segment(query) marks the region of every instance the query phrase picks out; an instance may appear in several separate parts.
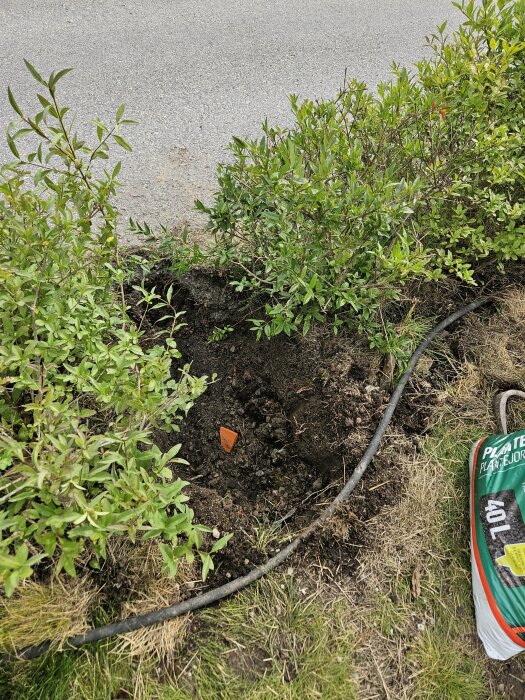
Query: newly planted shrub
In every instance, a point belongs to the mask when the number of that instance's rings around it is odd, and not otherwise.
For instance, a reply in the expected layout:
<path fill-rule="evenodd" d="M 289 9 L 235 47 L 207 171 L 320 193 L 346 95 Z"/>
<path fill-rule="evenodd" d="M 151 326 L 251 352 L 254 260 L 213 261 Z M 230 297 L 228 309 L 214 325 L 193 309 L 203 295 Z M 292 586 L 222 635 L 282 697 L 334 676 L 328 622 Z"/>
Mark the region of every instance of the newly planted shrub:
<path fill-rule="evenodd" d="M 210 227 L 216 237 L 215 260 L 232 266 L 237 290 L 252 290 L 267 296 L 266 316 L 253 321 L 257 332 L 268 336 L 300 330 L 307 332 L 313 320 L 329 320 L 335 329 L 348 324 L 367 334 L 373 347 L 403 355 L 404 350 L 396 329 L 383 313 L 385 301 L 399 299 L 404 285 L 411 280 L 436 280 L 450 273 L 473 285 L 479 268 L 525 257 L 525 209 L 524 202 L 525 1 L 485 0 L 479 5 L 471 1 L 460 4 L 466 18 L 459 30 L 448 40 L 444 23 L 430 39 L 433 56 L 418 63 L 412 73 L 394 65 L 393 79 L 372 92 L 361 82 L 349 81 L 334 100 L 303 101 L 291 96 L 295 124 L 286 130 L 264 124 L 262 139 L 247 141 L 235 138 L 231 146 L 234 161 L 218 168 L 219 189 L 213 207 L 196 206 L 210 215 Z"/>
<path fill-rule="evenodd" d="M 201 551 L 203 527 L 193 524 L 193 512 L 186 503 L 183 480 L 174 479 L 170 465 L 178 463 L 179 444 L 164 454 L 151 442 L 151 429 L 176 430 L 179 422 L 206 387 L 207 377 L 193 377 L 186 366 L 176 379 L 171 376 L 172 363 L 180 357 L 173 335 L 181 321 L 171 303 L 171 289 L 164 301 L 155 293 L 142 290 L 144 307 L 162 308 L 171 325 L 157 345 L 146 351 L 140 345 L 141 330 L 129 319 L 122 289 L 123 274 L 115 232 L 117 213 L 112 204 L 121 163 L 106 171 L 97 164 L 107 160 L 110 140 L 130 151 L 120 131 L 130 121 L 123 118 L 124 106 L 119 108 L 111 128 L 95 120 L 97 140 L 91 148 L 66 123 L 68 109 L 57 104 L 56 84 L 68 71 L 55 72 L 47 81 L 28 63 L 29 70 L 43 89 L 38 99 L 43 109 L 33 117 L 26 115 L 9 90 L 9 99 L 20 121 L 9 129 L 8 142 L 16 161 L 2 168 L 0 183 L 0 491 L 0 575 L 6 595 L 10 595 L 21 580 L 30 578 L 37 563 L 48 557 L 56 570 L 74 575 L 79 562 L 99 567 L 110 537 L 137 539 L 157 538 L 168 569 L 173 573 L 182 555 L 192 561 L 197 551 L 203 560 L 205 574 L 212 564 L 209 554 Z M 32 137 L 35 149 L 26 157 L 21 157 L 18 144 L 22 137 Z"/>

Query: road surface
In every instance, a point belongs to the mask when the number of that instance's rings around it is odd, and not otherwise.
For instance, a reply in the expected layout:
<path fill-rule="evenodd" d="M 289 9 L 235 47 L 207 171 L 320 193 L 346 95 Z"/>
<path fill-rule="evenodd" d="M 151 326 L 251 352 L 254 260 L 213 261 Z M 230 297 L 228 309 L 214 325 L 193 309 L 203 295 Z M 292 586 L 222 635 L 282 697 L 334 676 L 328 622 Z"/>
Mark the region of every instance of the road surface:
<path fill-rule="evenodd" d="M 12 117 L 5 91 L 9 83 L 23 107 L 33 105 L 36 85 L 22 64 L 24 56 L 46 75 L 56 68 L 72 67 L 76 70 L 61 82 L 63 99 L 77 110 L 78 123 L 96 116 L 107 117 L 124 101 L 129 114 L 141 123 L 127 133 L 135 151 L 123 158 L 123 189 L 118 198 L 124 213 L 157 225 L 200 227 L 203 219 L 191 209 L 195 196 L 209 200 L 214 190 L 216 164 L 227 157 L 226 149 L 231 135 L 257 135 L 264 117 L 272 123 L 286 124 L 291 120 L 287 95 L 293 92 L 305 97 L 334 95 L 343 81 L 345 72 L 373 85 L 387 78 L 393 61 L 409 65 L 425 54 L 425 37 L 445 18 L 453 28 L 460 15 L 447 0 L 175 0 L 1 0 L 0 83 L 0 123 L 6 126 Z M 0 145 L 0 158 L 6 161 L 8 150 Z"/>

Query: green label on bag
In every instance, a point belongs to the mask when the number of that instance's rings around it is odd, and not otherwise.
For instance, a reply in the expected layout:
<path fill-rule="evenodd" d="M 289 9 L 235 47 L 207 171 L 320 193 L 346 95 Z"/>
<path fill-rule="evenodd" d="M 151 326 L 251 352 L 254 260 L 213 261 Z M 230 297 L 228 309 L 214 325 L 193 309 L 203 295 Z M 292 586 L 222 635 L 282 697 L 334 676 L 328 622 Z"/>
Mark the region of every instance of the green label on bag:
<path fill-rule="evenodd" d="M 496 435 L 485 438 L 478 446 L 473 465 L 472 484 L 472 509 L 473 547 L 481 580 L 489 601 L 497 607 L 506 624 L 513 628 L 525 627 L 525 572 L 525 430 L 507 435 Z"/>

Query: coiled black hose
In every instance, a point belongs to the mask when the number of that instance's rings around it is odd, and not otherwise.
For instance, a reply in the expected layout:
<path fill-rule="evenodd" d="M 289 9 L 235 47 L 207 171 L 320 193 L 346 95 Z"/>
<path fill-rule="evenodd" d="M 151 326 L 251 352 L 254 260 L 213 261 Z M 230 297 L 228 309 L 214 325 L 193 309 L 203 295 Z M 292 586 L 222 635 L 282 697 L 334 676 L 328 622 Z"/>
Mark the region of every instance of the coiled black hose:
<path fill-rule="evenodd" d="M 163 622 L 214 603 L 244 588 L 262 577 L 284 562 L 308 537 L 333 515 L 339 504 L 349 497 L 362 477 L 377 451 L 406 385 L 418 362 L 425 350 L 440 332 L 462 317 L 486 303 L 489 298 L 481 298 L 460 309 L 443 320 L 425 337 L 412 356 L 405 372 L 400 379 L 392 395 L 382 418 L 366 451 L 347 482 L 334 499 L 308 527 L 304 530 L 289 544 L 266 562 L 248 573 L 212 590 L 176 604 L 99 627 L 71 637 L 63 644 L 62 649 L 78 648 L 88 643 L 131 632 L 147 626 Z M 1 660 L 36 659 L 49 650 L 53 644 L 50 640 L 39 644 L 28 646 L 15 653 L 1 656 Z"/>

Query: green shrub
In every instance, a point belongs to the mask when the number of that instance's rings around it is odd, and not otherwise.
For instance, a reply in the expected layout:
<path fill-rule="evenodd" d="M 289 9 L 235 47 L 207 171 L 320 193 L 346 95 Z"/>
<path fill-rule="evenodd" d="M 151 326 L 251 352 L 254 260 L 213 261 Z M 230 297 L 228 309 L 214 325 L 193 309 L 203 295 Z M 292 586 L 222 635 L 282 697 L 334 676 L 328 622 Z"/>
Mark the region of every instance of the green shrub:
<path fill-rule="evenodd" d="M 43 109 L 33 118 L 26 116 L 9 90 L 10 101 L 22 124 L 9 126 L 8 142 L 16 161 L 2 168 L 0 182 L 0 431 L 0 575 L 6 595 L 10 595 L 21 580 L 31 576 L 36 563 L 48 557 L 56 570 L 74 574 L 79 561 L 98 568 L 110 536 L 137 539 L 158 538 L 167 568 L 174 574 L 178 558 L 199 552 L 206 572 L 212 564 L 209 554 L 201 551 L 203 527 L 192 523 L 193 515 L 183 491 L 186 482 L 174 478 L 169 464 L 177 464 L 180 444 L 164 454 L 151 442 L 151 428 L 173 430 L 207 385 L 207 377 L 194 378 L 186 367 L 177 379 L 171 378 L 171 364 L 180 357 L 173 335 L 181 323 L 168 292 L 165 302 L 155 294 L 142 289 L 144 307 L 162 308 L 173 323 L 163 340 L 147 351 L 140 347 L 141 330 L 128 317 L 122 286 L 124 275 L 115 234 L 117 215 L 111 201 L 116 188 L 120 162 L 109 171 L 98 166 L 98 159 L 107 161 L 110 140 L 130 151 L 120 131 L 130 121 L 123 118 L 124 106 L 119 108 L 111 128 L 96 120 L 97 144 L 91 148 L 66 124 L 68 108 L 58 106 L 55 84 L 69 71 L 59 71 L 46 81 L 28 64 L 29 70 L 44 89 L 38 97 Z M 33 151 L 24 159 L 18 151 L 18 139 L 30 135 L 36 143 Z"/>
<path fill-rule="evenodd" d="M 282 129 L 263 124 L 263 138 L 247 141 L 235 138 L 231 146 L 233 162 L 218 167 L 219 190 L 211 208 L 195 203 L 210 216 L 210 227 L 216 236 L 215 261 L 233 266 L 237 290 L 254 290 L 267 296 L 266 317 L 255 320 L 255 328 L 269 337 L 299 329 L 306 333 L 312 321 L 329 319 L 336 331 L 342 325 L 356 327 L 369 336 L 372 345 L 390 353 L 400 351 L 395 327 L 382 314 L 385 301 L 399 299 L 404 285 L 413 280 L 437 280 L 450 273 L 473 285 L 479 268 L 523 258 L 525 252 L 524 153 L 525 115 L 525 1 L 485 0 L 480 5 L 464 1 L 465 22 L 450 39 L 446 37 L 444 23 L 430 39 L 431 57 L 416 64 L 413 73 L 394 65 L 393 78 L 373 93 L 361 82 L 348 82 L 334 100 L 302 101 L 292 95 L 293 127 Z"/>

